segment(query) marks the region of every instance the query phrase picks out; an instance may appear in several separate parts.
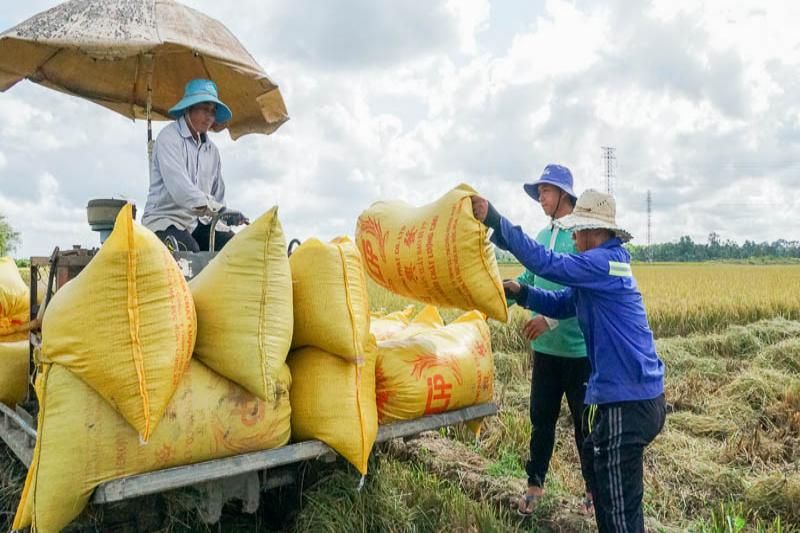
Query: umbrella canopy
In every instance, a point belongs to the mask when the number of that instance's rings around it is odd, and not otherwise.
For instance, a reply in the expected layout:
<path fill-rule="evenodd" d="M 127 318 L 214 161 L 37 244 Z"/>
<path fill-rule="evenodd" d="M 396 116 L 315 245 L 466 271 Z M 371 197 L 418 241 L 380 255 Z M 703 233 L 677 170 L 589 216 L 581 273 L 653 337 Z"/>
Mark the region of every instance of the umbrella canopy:
<path fill-rule="evenodd" d="M 289 118 L 278 88 L 228 29 L 218 21 L 172 0 L 71 0 L 33 17 L 0 35 L 0 91 L 5 91 L 25 78 L 50 88 L 87 99 L 132 119 L 170 120 L 166 111 L 182 98 L 186 82 L 194 78 L 209 78 L 217 84 L 221 100 L 231 108 L 234 116 L 227 126 L 233 139 L 249 133 L 271 133 Z"/>

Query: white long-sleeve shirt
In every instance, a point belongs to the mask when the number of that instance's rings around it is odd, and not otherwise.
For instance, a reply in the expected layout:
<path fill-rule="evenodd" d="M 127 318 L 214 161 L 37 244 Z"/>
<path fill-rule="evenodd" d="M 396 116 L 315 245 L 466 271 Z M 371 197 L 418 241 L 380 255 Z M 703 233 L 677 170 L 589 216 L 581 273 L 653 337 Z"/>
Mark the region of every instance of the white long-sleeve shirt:
<path fill-rule="evenodd" d="M 181 230 L 193 231 L 197 225 L 199 216 L 208 208 L 218 208 L 220 203 L 224 205 L 225 187 L 221 172 L 221 161 L 218 149 L 207 135 L 203 135 L 205 141 L 199 144 L 193 136 L 184 118 L 182 117 L 168 125 L 160 132 L 154 144 L 149 192 L 141 223 L 153 231 L 161 231 L 173 226 Z"/>

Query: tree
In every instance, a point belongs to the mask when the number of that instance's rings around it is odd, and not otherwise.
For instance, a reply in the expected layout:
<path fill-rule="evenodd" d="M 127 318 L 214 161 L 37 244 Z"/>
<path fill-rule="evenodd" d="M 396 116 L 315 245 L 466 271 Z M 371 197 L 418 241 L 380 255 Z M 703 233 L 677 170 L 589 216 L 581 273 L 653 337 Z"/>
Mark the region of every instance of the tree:
<path fill-rule="evenodd" d="M 4 215 L 0 214 L 0 256 L 5 256 L 11 251 L 13 251 L 19 243 L 19 233 L 15 231 L 7 221 Z"/>

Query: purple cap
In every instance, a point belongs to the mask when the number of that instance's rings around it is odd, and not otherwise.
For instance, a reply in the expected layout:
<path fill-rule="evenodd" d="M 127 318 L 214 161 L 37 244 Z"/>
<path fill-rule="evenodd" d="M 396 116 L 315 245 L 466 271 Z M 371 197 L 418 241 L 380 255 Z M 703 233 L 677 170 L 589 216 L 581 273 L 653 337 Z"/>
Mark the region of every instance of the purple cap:
<path fill-rule="evenodd" d="M 539 193 L 538 186 L 541 184 L 549 184 L 557 187 L 565 192 L 575 200 L 577 199 L 577 195 L 573 192 L 573 176 L 568 168 L 557 164 L 548 164 L 545 168 L 539 180 L 532 183 L 525 183 L 524 189 L 528 195 L 532 197 L 535 201 L 539 202 Z"/>

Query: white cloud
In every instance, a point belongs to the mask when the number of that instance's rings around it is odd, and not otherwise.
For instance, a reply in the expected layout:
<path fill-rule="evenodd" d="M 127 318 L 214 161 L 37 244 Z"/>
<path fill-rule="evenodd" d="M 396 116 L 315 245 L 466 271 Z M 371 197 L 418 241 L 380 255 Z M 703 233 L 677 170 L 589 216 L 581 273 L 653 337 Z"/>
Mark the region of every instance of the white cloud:
<path fill-rule="evenodd" d="M 202 0 L 183 1 L 224 21 L 280 85 L 292 119 L 271 137 L 247 136 L 234 143 L 224 134 L 214 137 L 221 150 L 230 205 L 254 216 L 277 203 L 287 235 L 302 237 L 351 233 L 359 212 L 378 199 L 398 199 L 424 204 L 463 180 L 475 186 L 517 222 L 532 230 L 546 222 L 538 207 L 522 191 L 522 182 L 535 178 L 547 162 L 560 162 L 572 168 L 579 189 L 603 187 L 600 145 L 617 147 L 617 186 L 620 220 L 643 240 L 646 190 L 654 191 L 656 240 L 675 239 L 684 233 L 700 239 L 712 231 L 737 240 L 791 238 L 800 232 L 800 220 L 788 210 L 764 207 L 777 195 L 779 206 L 800 207 L 800 83 L 795 75 L 800 58 L 800 3 L 655 0 L 635 11 L 625 2 L 547 0 L 543 3 L 437 0 L 425 3 L 355 0 L 333 3 L 242 0 L 233 11 L 227 3 Z M 147 186 L 143 123 L 133 124 L 97 106 L 23 82 L 0 97 L 0 208 L 23 235 L 22 255 L 48 253 L 52 246 L 97 241 L 85 226 L 83 207 L 89 198 L 112 195 L 130 197 L 143 207 Z M 14 6 L 0 15 L 6 27 L 57 0 L 38 0 L 35 4 Z"/>
<path fill-rule="evenodd" d="M 22 248 L 27 252 L 21 255 L 48 255 L 56 245 L 64 248 L 76 244 L 91 247 L 99 245 L 99 237 L 91 232 L 86 222 L 86 215 L 84 209 L 69 204 L 62 195 L 60 184 L 52 174 L 46 173 L 38 177 L 31 186 L 36 192 L 35 199 L 21 201 L 0 195 L 0 210 L 12 225 L 21 234 Z"/>

